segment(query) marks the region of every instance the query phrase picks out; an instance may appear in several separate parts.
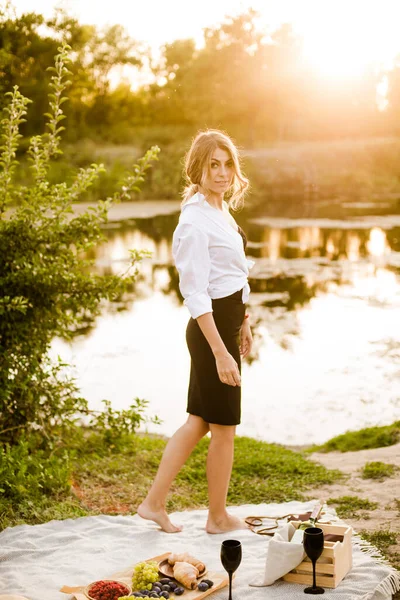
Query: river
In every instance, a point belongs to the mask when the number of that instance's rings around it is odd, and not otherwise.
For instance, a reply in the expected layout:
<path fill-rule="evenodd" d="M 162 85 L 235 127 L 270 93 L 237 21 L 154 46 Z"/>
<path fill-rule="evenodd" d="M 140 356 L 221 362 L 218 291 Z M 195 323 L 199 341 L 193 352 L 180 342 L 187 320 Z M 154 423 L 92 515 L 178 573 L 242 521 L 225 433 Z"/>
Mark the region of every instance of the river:
<path fill-rule="evenodd" d="M 248 235 L 247 256 L 257 262 L 250 272 L 251 295 L 249 305 L 254 341 L 253 353 L 242 364 L 242 422 L 236 433 L 272 442 L 294 445 L 323 442 L 335 435 L 368 426 L 391 423 L 400 417 L 400 216 L 367 216 L 343 220 L 323 219 L 292 219 L 261 216 L 244 219 L 236 219 Z M 186 347 L 185 332 L 189 314 L 179 293 L 177 274 L 172 262 L 171 237 L 179 216 L 177 212 L 110 222 L 105 230 L 106 240 L 91 252 L 98 272 L 123 273 L 129 260 L 129 248 L 152 250 L 152 257 L 142 260 L 135 289 L 120 304 L 106 304 L 91 329 L 76 336 L 70 345 L 59 339 L 53 341 L 52 352 L 75 365 L 72 371 L 91 408 L 101 408 L 101 399 L 110 399 L 115 408 L 127 408 L 135 397 L 148 399 L 148 413 L 163 419 L 162 425 L 147 424 L 145 430 L 170 435 L 186 419 L 186 400 L 189 372 L 189 355 Z"/>

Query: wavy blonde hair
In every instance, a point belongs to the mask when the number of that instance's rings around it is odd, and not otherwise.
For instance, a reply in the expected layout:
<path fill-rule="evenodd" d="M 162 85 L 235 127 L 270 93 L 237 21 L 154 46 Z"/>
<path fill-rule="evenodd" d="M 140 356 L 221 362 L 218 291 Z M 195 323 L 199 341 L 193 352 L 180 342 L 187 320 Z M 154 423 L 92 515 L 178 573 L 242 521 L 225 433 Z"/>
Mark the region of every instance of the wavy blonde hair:
<path fill-rule="evenodd" d="M 230 156 L 233 162 L 234 168 L 234 174 L 232 184 L 227 192 L 229 207 L 236 210 L 242 207 L 245 194 L 249 187 L 249 181 L 242 173 L 238 150 L 230 137 L 225 133 L 219 130 L 209 129 L 208 130 L 200 131 L 193 140 L 190 148 L 185 157 L 184 168 L 184 173 L 186 181 L 186 185 L 182 193 L 183 199 L 181 206 L 183 206 L 201 187 L 206 193 L 210 191 L 206 188 L 204 184 L 211 171 L 210 167 L 212 155 L 215 149 L 219 148 L 227 152 Z"/>

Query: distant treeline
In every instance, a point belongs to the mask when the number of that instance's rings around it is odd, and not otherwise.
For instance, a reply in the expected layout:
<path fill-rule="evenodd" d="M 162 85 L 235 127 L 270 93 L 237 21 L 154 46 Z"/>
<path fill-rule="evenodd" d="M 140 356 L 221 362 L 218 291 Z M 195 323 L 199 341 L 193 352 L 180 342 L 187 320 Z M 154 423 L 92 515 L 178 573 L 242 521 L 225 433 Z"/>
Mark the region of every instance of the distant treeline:
<path fill-rule="evenodd" d="M 160 60 L 156 60 L 134 40 L 129 37 L 122 25 L 115 25 L 101 30 L 92 25 L 82 24 L 62 10 L 55 11 L 53 18 L 46 20 L 41 14 L 31 13 L 18 17 L 9 4 L 6 9 L 0 9 L 0 109 L 5 103 L 4 94 L 17 84 L 23 94 L 33 100 L 22 134 L 29 136 L 43 131 L 50 74 L 46 69 L 51 64 L 62 39 L 72 47 L 71 82 L 68 92 L 69 102 L 64 105 L 68 121 L 67 141 L 89 138 L 117 143 L 133 143 L 136 130 L 151 127 L 175 138 L 204 127 L 217 127 L 227 130 L 240 143 L 249 147 L 272 141 L 330 139 L 344 137 L 395 135 L 400 134 L 400 60 L 386 73 L 371 70 L 346 81 L 327 81 L 308 68 L 302 58 L 301 39 L 295 35 L 289 25 L 284 25 L 269 36 L 257 29 L 255 12 L 251 10 L 204 31 L 204 48 L 196 49 L 193 39 L 177 40 L 164 46 Z M 134 91 L 125 82 L 112 90 L 109 77 L 113 67 L 131 64 L 139 75 L 141 69 L 151 69 L 155 81 Z M 387 110 L 377 110 L 377 86 L 383 76 L 388 77 Z"/>

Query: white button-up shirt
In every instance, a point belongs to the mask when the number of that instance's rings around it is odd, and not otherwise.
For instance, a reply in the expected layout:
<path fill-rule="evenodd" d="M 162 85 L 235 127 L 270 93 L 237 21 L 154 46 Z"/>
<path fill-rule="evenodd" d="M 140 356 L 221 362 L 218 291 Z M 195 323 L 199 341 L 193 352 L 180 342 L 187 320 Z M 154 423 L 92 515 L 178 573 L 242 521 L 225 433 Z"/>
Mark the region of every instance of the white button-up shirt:
<path fill-rule="evenodd" d="M 212 299 L 222 298 L 230 295 L 243 288 L 242 299 L 244 303 L 248 300 L 250 289 L 248 282 L 249 269 L 254 265 L 254 261 L 246 259 L 241 234 L 228 223 L 222 212 L 209 204 L 202 193 L 198 192 L 183 205 L 178 224 L 173 234 L 172 251 L 176 267 L 179 273 L 179 286 L 186 305 L 193 319 L 212 311 Z M 223 201 L 224 209 L 229 212 L 228 204 Z"/>

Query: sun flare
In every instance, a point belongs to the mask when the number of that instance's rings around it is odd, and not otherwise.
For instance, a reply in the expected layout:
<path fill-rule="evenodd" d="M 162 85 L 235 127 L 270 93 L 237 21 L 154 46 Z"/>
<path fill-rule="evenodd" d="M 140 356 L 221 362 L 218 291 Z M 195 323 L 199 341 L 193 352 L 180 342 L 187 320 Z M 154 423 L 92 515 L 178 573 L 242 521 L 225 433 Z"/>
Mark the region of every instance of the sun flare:
<path fill-rule="evenodd" d="M 305 51 L 304 55 L 307 63 L 316 71 L 320 74 L 332 78 L 345 78 L 360 75 L 368 67 L 371 57 L 368 57 L 361 44 L 354 44 L 354 39 L 353 41 L 342 39 L 339 47 L 336 40 L 322 35 L 307 39 L 305 43 Z"/>
<path fill-rule="evenodd" d="M 145 3 L 131 3 L 124 0 L 115 0 L 111 5 L 99 3 L 94 12 L 92 0 L 36 0 L 35 7 L 49 18 L 57 4 L 69 9 L 82 22 L 95 24 L 100 27 L 116 22 L 124 24 L 132 37 L 149 45 L 154 53 L 158 52 L 160 45 L 178 39 L 192 37 L 199 47 L 203 44 L 204 27 L 215 27 L 227 17 L 239 14 L 253 8 L 259 15 L 257 22 L 260 27 L 270 34 L 286 23 L 291 24 L 295 33 L 303 37 L 303 50 L 304 60 L 314 72 L 327 79 L 346 79 L 361 75 L 371 64 L 389 66 L 400 51 L 400 39 L 398 33 L 398 25 L 400 21 L 400 0 L 282 0 L 275 2 L 260 0 L 204 0 L 200 3 L 189 3 L 182 0 L 171 0 L 167 3 L 157 0 L 149 0 Z M 32 0 L 13 0 L 19 12 L 31 10 Z M 129 80 L 130 74 L 125 71 L 116 74 L 116 79 L 125 74 Z"/>
<path fill-rule="evenodd" d="M 344 78 L 360 75 L 366 70 L 377 64 L 387 65 L 399 50 L 398 38 L 395 32 L 396 22 L 396 16 L 400 19 L 400 3 L 395 0 L 384 0 L 380 3 L 367 3 L 354 0 L 345 4 L 339 0 L 334 4 L 319 3 L 320 12 L 311 10 L 309 5 L 308 18 L 304 13 L 303 19 L 298 21 L 299 28 L 303 37 L 303 45 L 304 57 L 311 68 L 320 74 L 330 78 Z"/>
<path fill-rule="evenodd" d="M 260 20 L 271 30 L 272 24 L 278 27 L 278 22 L 291 24 L 295 32 L 303 38 L 303 55 L 306 62 L 314 72 L 327 78 L 345 78 L 360 75 L 371 65 L 378 64 L 388 66 L 396 55 L 400 53 L 400 45 L 398 33 L 398 24 L 400 20 L 400 0 L 323 0 L 281 0 L 275 9 L 263 0 L 253 0 L 252 4 L 261 16 Z"/>

